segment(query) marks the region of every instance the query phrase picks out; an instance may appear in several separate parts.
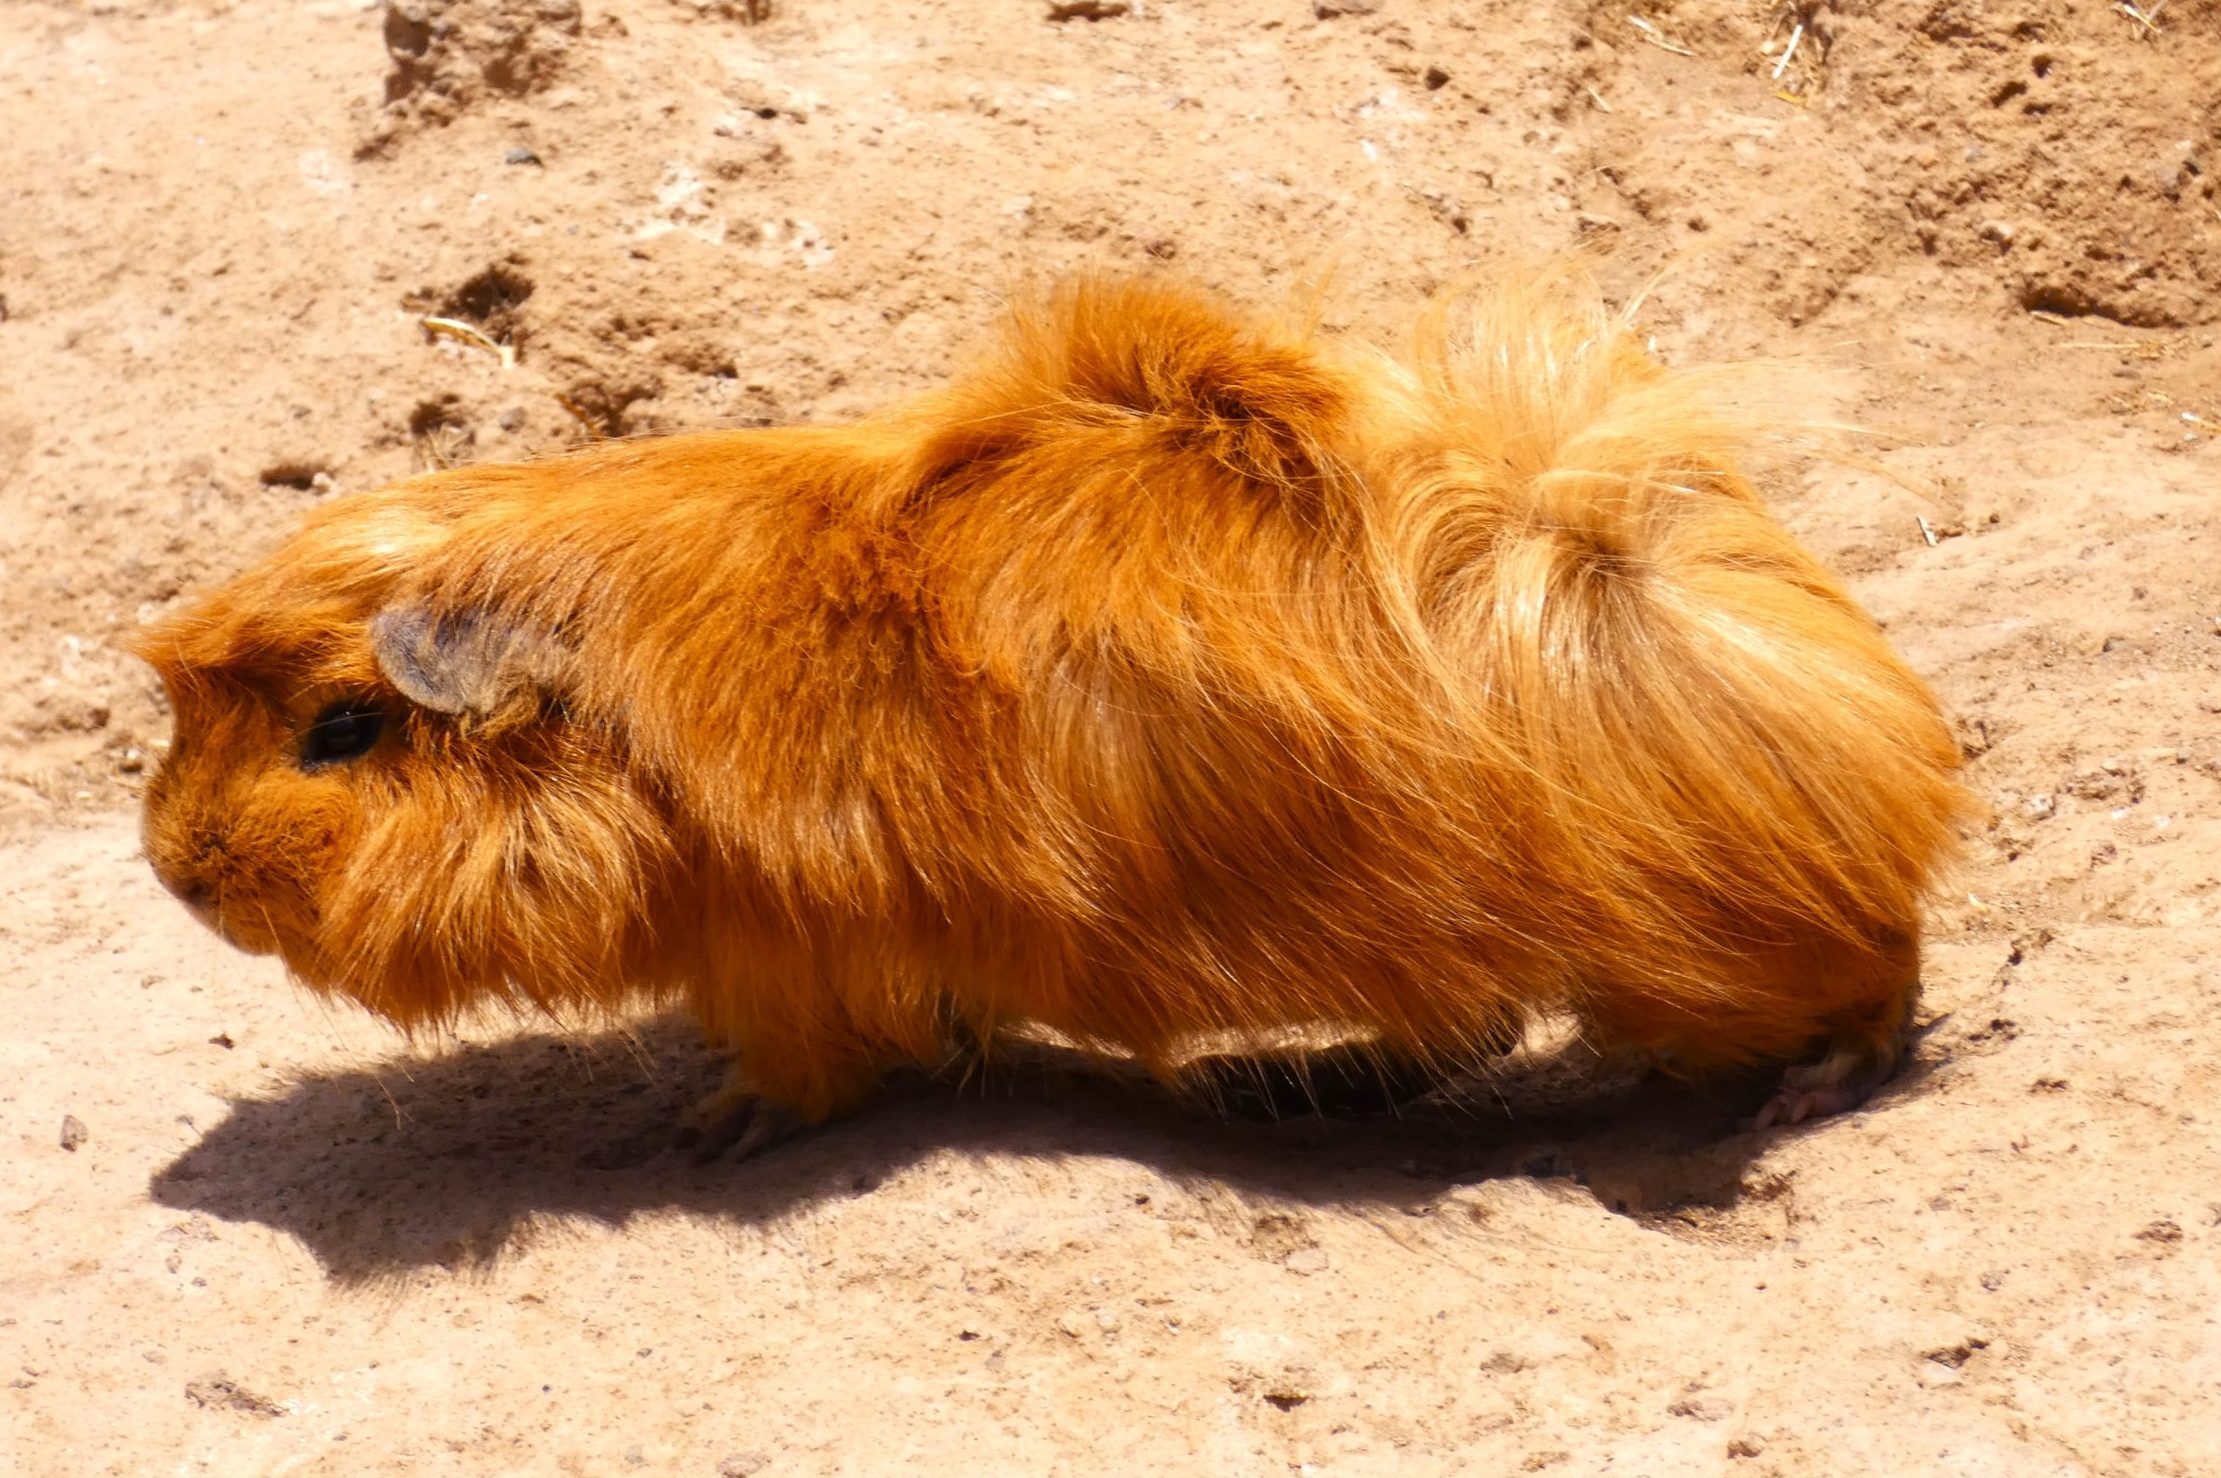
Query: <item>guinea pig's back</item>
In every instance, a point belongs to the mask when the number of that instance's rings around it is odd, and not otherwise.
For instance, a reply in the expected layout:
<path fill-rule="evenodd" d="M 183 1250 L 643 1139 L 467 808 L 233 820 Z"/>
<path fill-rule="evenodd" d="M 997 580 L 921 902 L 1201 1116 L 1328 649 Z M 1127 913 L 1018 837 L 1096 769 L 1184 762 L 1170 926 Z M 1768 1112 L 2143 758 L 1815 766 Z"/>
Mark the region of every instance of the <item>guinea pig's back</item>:
<path fill-rule="evenodd" d="M 1297 1019 L 1362 1020 L 1418 1042 L 1500 1035 L 1507 1021 L 1631 978 L 1654 996 L 1717 1004 L 1754 954 L 1888 953 L 1910 928 L 1963 809 L 1953 743 L 1932 698 L 1835 582 L 1767 514 L 1738 470 L 1745 434 L 1706 403 L 1703 382 L 1662 372 L 1594 302 L 1564 284 L 1512 284 L 1436 326 L 1404 363 L 1360 361 L 1238 327 L 1200 304 L 1150 295 L 1068 299 L 999 379 L 976 382 L 965 432 L 924 526 L 946 583 L 937 613 L 944 642 L 1003 715 L 979 758 L 982 812 L 1007 818 L 1008 871 L 1030 894 L 1014 906 L 1069 967 L 1030 971 L 1032 1004 L 1113 1037 L 1152 1023 L 1241 1028 Z"/>

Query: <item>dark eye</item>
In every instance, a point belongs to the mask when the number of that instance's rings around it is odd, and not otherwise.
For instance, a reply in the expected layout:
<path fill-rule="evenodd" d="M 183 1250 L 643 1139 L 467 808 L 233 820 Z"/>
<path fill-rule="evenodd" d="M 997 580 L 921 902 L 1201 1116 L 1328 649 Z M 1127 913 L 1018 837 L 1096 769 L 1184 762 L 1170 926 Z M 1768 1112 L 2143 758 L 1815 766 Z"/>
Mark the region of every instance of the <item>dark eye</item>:
<path fill-rule="evenodd" d="M 335 703 L 322 712 L 308 729 L 303 742 L 300 762 L 304 769 L 312 770 L 360 756 L 374 746 L 380 735 L 385 719 L 384 711 L 377 706 L 357 701 Z"/>

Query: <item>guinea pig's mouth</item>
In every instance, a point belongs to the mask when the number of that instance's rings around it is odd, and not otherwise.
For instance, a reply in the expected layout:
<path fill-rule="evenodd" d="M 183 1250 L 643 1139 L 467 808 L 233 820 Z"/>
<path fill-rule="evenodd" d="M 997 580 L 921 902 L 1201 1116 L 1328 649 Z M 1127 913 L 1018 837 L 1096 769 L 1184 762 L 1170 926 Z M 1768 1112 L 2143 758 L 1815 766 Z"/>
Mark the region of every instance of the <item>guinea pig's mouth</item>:
<path fill-rule="evenodd" d="M 211 907 L 195 907 L 192 911 L 204 924 L 227 943 L 247 954 L 260 956 L 278 952 L 279 942 L 276 933 L 257 919 L 242 915 L 236 911 L 223 912 Z"/>
<path fill-rule="evenodd" d="M 203 917 L 212 929 L 229 944 L 250 955 L 270 955 L 278 952 L 279 943 L 274 931 L 269 930 L 252 921 L 229 915 L 220 918 L 211 915 Z"/>
<path fill-rule="evenodd" d="M 252 955 L 274 954 L 278 947 L 276 931 L 251 913 L 223 907 L 219 889 L 202 880 L 180 881 L 157 869 L 157 875 L 167 890 L 182 903 L 199 922 L 235 948 Z"/>

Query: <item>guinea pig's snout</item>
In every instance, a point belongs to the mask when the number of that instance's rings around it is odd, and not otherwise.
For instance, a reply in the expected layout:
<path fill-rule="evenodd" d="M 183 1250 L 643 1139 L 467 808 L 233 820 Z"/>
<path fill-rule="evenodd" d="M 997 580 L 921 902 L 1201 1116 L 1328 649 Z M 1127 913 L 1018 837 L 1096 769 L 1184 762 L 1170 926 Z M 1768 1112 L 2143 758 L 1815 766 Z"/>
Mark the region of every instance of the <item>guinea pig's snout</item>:
<path fill-rule="evenodd" d="M 213 887 L 206 877 L 195 873 L 184 872 L 160 859 L 150 859 L 153 870 L 158 880 L 168 892 L 197 913 L 208 913 L 213 905 Z"/>
<path fill-rule="evenodd" d="M 216 900 L 216 886 L 212 876 L 224 857 L 226 849 L 221 836 L 203 832 L 193 836 L 188 846 L 180 852 L 166 848 L 149 851 L 148 860 L 158 880 L 167 891 L 200 916 L 212 915 Z"/>
<path fill-rule="evenodd" d="M 197 878 L 179 878 L 158 871 L 158 876 L 171 894 L 196 912 L 206 912 L 213 902 L 213 890 L 205 880 Z"/>

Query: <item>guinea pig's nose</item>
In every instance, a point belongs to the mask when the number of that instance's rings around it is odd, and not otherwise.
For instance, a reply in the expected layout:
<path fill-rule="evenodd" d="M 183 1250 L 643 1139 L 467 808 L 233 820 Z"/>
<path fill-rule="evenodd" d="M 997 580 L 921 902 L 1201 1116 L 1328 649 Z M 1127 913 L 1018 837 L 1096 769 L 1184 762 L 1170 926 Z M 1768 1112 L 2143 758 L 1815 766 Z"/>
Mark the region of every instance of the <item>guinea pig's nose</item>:
<path fill-rule="evenodd" d="M 167 891 L 190 908 L 204 912 L 212 903 L 212 890 L 209 883 L 202 877 L 182 877 L 158 865 L 154 869 L 158 879 Z"/>

